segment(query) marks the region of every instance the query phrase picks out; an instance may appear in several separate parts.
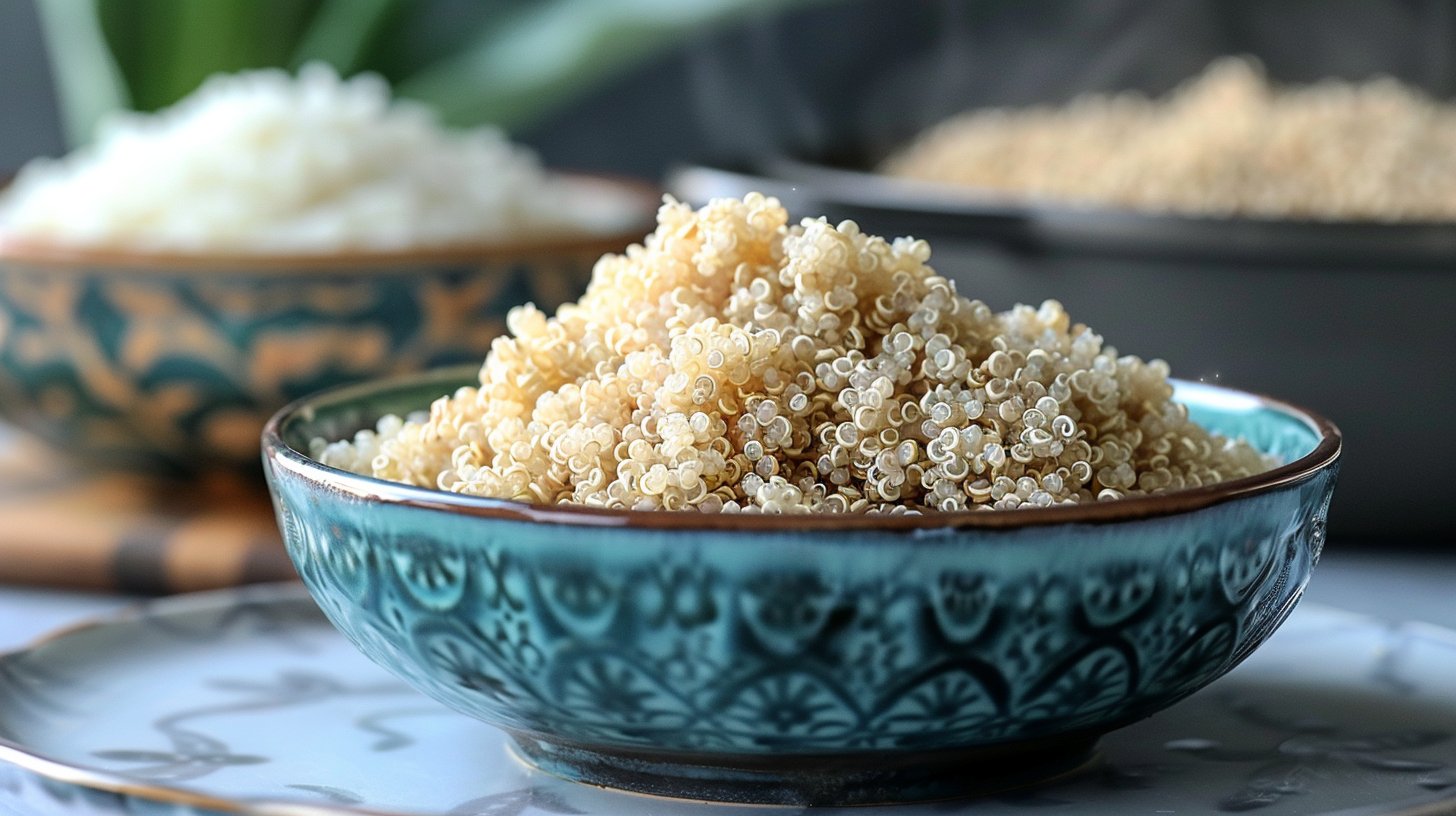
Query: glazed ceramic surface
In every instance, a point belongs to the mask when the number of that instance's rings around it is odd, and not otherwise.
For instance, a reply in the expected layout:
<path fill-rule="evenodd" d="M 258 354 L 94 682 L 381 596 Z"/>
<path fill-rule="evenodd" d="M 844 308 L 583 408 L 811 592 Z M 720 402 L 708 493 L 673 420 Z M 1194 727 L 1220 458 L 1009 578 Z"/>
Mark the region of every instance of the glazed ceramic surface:
<path fill-rule="evenodd" d="M 189 259 L 0 249 L 0 415 L 63 449 L 93 460 L 192 469 L 217 462 L 256 463 L 258 433 L 268 416 L 289 401 L 331 385 L 441 365 L 483 360 L 509 309 L 529 301 L 548 311 L 582 293 L 595 260 L 605 252 L 621 250 L 648 230 L 653 201 L 643 193 L 640 212 L 620 235 L 579 238 L 511 249 L 309 259 Z"/>
<path fill-rule="evenodd" d="M 592 815 L 719 816 L 793 813 L 656 799 L 576 785 L 530 769 L 512 758 L 506 735 L 426 699 L 362 657 L 325 621 L 299 587 L 274 587 L 172 599 L 96 628 L 74 631 L 0 663 L 0 810 L 33 816 L 130 813 L 187 816 L 239 810 L 261 814 L 420 814 L 462 816 Z M 1390 625 L 1320 607 L 1302 607 L 1266 647 L 1227 678 L 1150 720 L 1111 734 L 1101 742 L 1100 759 L 1085 772 L 1053 785 L 966 802 L 853 811 L 857 814 L 901 814 L 1176 813 L 1182 816 L 1248 811 L 1280 816 L 1321 813 L 1439 813 L 1456 805 L 1456 694 L 1456 633 L 1418 624 Z"/>
<path fill-rule="evenodd" d="M 445 375 L 328 394 L 282 413 L 265 456 L 290 556 L 325 613 L 363 652 L 437 700 L 508 731 L 531 760 L 562 775 L 641 791 L 739 801 L 864 803 L 938 797 L 1005 783 L 1031 768 L 1046 774 L 1084 761 L 1098 735 L 1159 710 L 1230 670 L 1271 634 L 1295 604 L 1320 554 L 1339 441 L 1288 411 L 1234 391 L 1184 384 L 1179 391 L 1199 421 L 1303 464 L 1286 480 L 1196 509 L 1158 513 L 1159 502 L 1050 511 L 923 517 L 897 529 L 870 517 L 830 519 L 570 512 L 405 488 L 322 468 L 296 453 L 312 437 L 341 438 L 377 414 L 420 407 L 459 384 Z"/>

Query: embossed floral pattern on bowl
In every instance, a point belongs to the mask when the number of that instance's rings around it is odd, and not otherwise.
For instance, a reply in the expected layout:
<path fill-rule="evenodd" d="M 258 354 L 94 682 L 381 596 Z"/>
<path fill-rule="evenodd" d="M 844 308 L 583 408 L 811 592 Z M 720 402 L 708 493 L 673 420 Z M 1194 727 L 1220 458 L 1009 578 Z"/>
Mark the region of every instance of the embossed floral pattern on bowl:
<path fill-rule="evenodd" d="M 1267 638 L 1294 607 L 1320 553 L 1341 442 L 1333 425 L 1288 406 L 1217 387 L 1179 384 L 1198 421 L 1281 455 L 1289 464 L 1257 477 L 1179 494 L 1075 508 L 912 517 L 759 517 L 617 512 L 529 506 L 394 485 L 325 468 L 301 453 L 311 436 L 340 437 L 383 414 L 419 406 L 469 379 L 469 372 L 446 372 L 332 392 L 297 404 L 274 418 L 264 436 L 267 469 L 288 550 L 321 609 L 363 652 L 444 704 L 508 730 L 530 762 L 567 777 L 654 793 L 726 800 L 824 804 L 935 798 L 1020 783 L 1082 763 L 1099 735 L 1159 710 L 1224 674 Z"/>

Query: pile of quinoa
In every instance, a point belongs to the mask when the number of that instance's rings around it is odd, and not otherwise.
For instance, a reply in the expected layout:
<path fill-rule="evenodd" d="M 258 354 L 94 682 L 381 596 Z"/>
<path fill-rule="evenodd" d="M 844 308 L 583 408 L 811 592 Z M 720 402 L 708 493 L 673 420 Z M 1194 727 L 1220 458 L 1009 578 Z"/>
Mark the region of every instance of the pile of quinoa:
<path fill-rule="evenodd" d="M 880 167 L 882 172 L 903 178 L 966 186 L 1023 200 L 1039 199 L 1201 215 L 1395 221 L 1456 220 L 1456 151 L 1456 105 L 1435 100 L 1388 77 L 1356 83 L 1332 80 L 1301 87 L 1275 88 L 1256 61 L 1225 57 L 1211 64 L 1204 73 L 1159 101 L 1134 93 L 1081 97 L 1064 106 L 969 111 L 934 126 Z"/>
<path fill-rule="evenodd" d="M 1273 464 L 1247 444 L 1211 434 L 1189 420 L 1186 407 L 1172 400 L 1166 363 L 1122 356 L 1053 300 L 1000 313 L 964 296 L 927 264 L 931 248 L 922 240 L 868 236 L 853 223 L 806 219 L 794 226 L 777 200 L 752 193 L 742 200 L 718 199 L 697 211 L 669 198 L 659 212 L 657 231 L 624 253 L 601 258 L 584 298 L 549 317 L 528 304 L 515 309 L 480 370 L 479 384 L 438 399 L 426 415 L 386 418 L 348 441 L 313 442 L 312 454 L 325 464 L 389 480 L 455 492 L 545 504 L 568 503 L 607 508 L 753 512 L 916 512 L 1051 506 L 1162 492 L 1248 476 Z"/>

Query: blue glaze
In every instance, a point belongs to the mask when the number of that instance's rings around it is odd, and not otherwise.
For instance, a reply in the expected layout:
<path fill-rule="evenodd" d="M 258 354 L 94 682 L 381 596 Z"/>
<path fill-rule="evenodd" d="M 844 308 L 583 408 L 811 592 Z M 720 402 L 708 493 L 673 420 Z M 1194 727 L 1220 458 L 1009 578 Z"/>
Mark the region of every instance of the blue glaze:
<path fill-rule="evenodd" d="M 1150 715 L 1223 675 L 1266 639 L 1294 607 L 1319 556 L 1338 463 L 1333 457 L 1302 477 L 1198 509 L 1111 521 L 898 529 L 771 529 L 671 529 L 543 522 L 460 511 L 503 504 L 437 495 L 441 503 L 400 501 L 429 495 L 311 465 L 276 445 L 264 455 L 288 551 L 325 615 L 365 654 L 440 702 L 515 734 L 524 754 L 560 775 L 657 793 L 765 802 L 857 803 L 950 795 L 986 781 L 939 776 L 934 785 L 882 771 L 905 756 L 993 763 L 995 756 L 1044 749 L 1073 764 L 1100 733 Z M 320 397 L 279 415 L 282 443 L 302 450 L 314 436 L 339 438 L 380 414 L 420 406 L 457 384 L 455 375 Z M 1311 453 L 1321 440 L 1315 428 L 1294 414 L 1228 390 L 1185 384 L 1179 390 L 1202 423 L 1292 459 Z"/>

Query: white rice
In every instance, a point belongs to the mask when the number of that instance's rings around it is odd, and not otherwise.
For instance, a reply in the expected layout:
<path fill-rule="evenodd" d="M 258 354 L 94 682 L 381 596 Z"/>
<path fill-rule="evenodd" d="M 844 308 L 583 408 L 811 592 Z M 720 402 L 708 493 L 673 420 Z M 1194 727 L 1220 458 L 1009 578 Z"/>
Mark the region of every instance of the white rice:
<path fill-rule="evenodd" d="M 175 251 L 314 253 L 347 249 L 381 251 L 496 243 L 549 235 L 609 232 L 634 225 L 644 216 L 637 200 L 607 185 L 574 182 L 547 174 L 534 154 L 490 127 L 456 132 L 442 127 L 429 109 L 417 103 L 392 100 L 388 84 L 373 74 L 342 80 L 330 67 L 319 64 L 305 66 L 296 78 L 276 69 L 213 77 L 187 99 L 155 115 L 118 114 L 102 125 L 96 143 L 59 160 L 38 159 L 26 166 L 0 201 L 0 238 L 53 245 Z"/>

